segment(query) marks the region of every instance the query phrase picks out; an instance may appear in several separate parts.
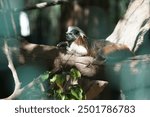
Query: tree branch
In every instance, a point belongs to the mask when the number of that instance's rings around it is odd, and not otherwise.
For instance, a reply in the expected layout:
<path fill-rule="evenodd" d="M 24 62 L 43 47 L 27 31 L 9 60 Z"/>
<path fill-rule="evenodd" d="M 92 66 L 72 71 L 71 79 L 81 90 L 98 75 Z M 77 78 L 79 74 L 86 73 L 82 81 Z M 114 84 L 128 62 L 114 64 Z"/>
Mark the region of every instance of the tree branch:
<path fill-rule="evenodd" d="M 134 53 L 137 49 L 138 51 L 138 49 L 143 42 L 144 40 L 144 36 L 150 28 L 150 18 L 145 20 L 145 24 L 143 25 L 139 31 L 139 33 L 136 39 L 136 41 L 133 49 Z"/>
<path fill-rule="evenodd" d="M 6 41 L 4 43 L 4 48 L 3 49 L 8 61 L 8 66 L 10 69 L 12 73 L 14 80 L 15 84 L 15 88 L 13 93 L 8 97 L 6 98 L 8 99 L 12 99 L 18 95 L 21 85 L 21 83 L 20 82 L 15 68 L 11 57 L 11 52 L 10 54 L 9 48 Z"/>
<path fill-rule="evenodd" d="M 14 11 L 24 11 L 36 9 L 40 9 L 52 6 L 56 5 L 60 5 L 68 2 L 68 0 L 55 0 L 48 2 L 44 2 L 38 3 L 32 6 L 28 6 L 24 8 L 18 9 L 14 9 Z"/>
<path fill-rule="evenodd" d="M 124 44 L 128 46 L 130 50 L 135 52 L 138 48 L 139 46 L 143 41 L 143 37 L 144 35 L 150 28 L 149 22 L 150 18 L 150 10 L 149 12 L 150 6 L 150 1 L 148 0 L 131 0 L 130 5 L 129 3 L 129 8 L 128 8 L 126 13 L 122 19 L 120 20 L 119 21 L 116 27 L 113 32 L 106 40 L 116 43 Z M 144 30 L 144 33 L 141 33 L 141 31 L 143 32 Z M 139 36 L 140 35 L 142 36 Z"/>
<path fill-rule="evenodd" d="M 9 96 L 3 99 L 11 100 L 9 99 L 16 99 L 18 97 L 24 92 L 32 87 L 37 84 L 40 84 L 42 89 L 41 80 L 41 76 L 38 77 L 28 84 L 22 88 L 21 89 L 21 84 L 18 77 L 16 70 L 14 66 L 13 61 L 11 54 L 12 54 L 9 47 L 8 46 L 7 41 L 5 41 L 4 44 L 3 50 L 5 54 L 8 61 L 8 68 L 11 70 L 15 84 L 15 87 L 13 93 Z"/>

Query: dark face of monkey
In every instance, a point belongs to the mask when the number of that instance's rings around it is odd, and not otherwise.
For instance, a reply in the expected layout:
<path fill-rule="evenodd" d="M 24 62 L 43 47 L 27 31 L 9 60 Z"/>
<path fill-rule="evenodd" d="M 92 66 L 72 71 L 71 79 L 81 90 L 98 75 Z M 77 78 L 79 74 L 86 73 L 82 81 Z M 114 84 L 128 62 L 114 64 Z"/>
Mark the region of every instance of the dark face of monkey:
<path fill-rule="evenodd" d="M 66 34 L 66 38 L 69 43 L 69 46 L 67 47 L 68 53 L 71 53 L 75 55 L 82 56 L 87 55 L 88 53 L 88 46 L 87 39 L 85 34 L 80 28 L 73 26 L 69 26 L 67 31 Z"/>
<path fill-rule="evenodd" d="M 66 33 L 66 37 L 67 41 L 73 41 L 78 37 L 80 36 L 79 31 L 75 29 L 74 30 L 70 31 L 72 32 Z"/>
<path fill-rule="evenodd" d="M 67 50 L 67 54 L 68 53 L 79 56 L 83 56 L 88 55 L 89 51 L 88 49 L 88 45 L 87 38 L 85 34 L 80 28 L 73 26 L 69 26 L 67 31 L 66 34 L 66 40 L 68 41 L 63 42 L 59 42 L 61 43 L 57 44 L 57 47 L 63 47 L 65 46 Z"/>
<path fill-rule="evenodd" d="M 68 31 L 66 33 L 66 37 L 67 41 L 73 41 L 80 37 L 81 35 L 82 39 L 84 36 L 86 39 L 86 36 L 83 31 L 79 28 L 74 26 L 70 26 L 68 29 Z"/>

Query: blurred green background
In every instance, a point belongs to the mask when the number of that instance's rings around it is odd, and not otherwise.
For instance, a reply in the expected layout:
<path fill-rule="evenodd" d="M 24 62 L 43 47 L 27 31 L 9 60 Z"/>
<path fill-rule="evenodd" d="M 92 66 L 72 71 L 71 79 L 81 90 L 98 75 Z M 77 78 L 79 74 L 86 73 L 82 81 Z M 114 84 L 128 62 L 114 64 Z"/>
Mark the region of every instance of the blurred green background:
<path fill-rule="evenodd" d="M 27 10 L 25 11 L 27 14 L 29 18 L 31 34 L 30 36 L 26 37 L 27 40 L 33 43 L 43 44 L 54 45 L 59 42 L 65 40 L 65 33 L 67 29 L 68 26 L 73 25 L 80 27 L 86 33 L 89 38 L 90 41 L 96 39 L 104 39 L 110 35 L 114 29 L 119 19 L 121 19 L 124 14 L 125 13 L 127 8 L 130 1 L 131 0 L 68 0 L 69 2 L 62 5 L 57 5 L 40 9 Z M 14 12 L 15 9 L 20 9 L 28 6 L 32 6 L 38 3 L 45 2 L 49 2 L 53 0 L 0 0 L 0 38 L 7 37 L 15 37 L 15 38 L 20 35 L 19 16 L 20 12 Z M 150 48 L 149 46 L 150 42 L 149 37 L 149 32 L 145 37 L 145 42 L 137 52 L 139 54 L 145 54 L 150 52 Z"/>
<path fill-rule="evenodd" d="M 68 0 L 69 2 L 62 5 L 57 5 L 41 9 L 27 10 L 26 12 L 28 15 L 30 23 L 31 34 L 29 38 L 26 38 L 30 41 L 34 43 L 40 43 L 53 45 L 54 44 L 65 39 L 65 30 L 66 32 L 68 26 L 73 25 L 79 26 L 82 30 L 83 29 L 90 39 L 100 39 L 105 38 L 110 34 L 111 34 L 116 24 L 121 17 L 122 17 L 126 10 L 129 2 L 129 0 Z M 17 33 L 19 36 L 19 23 L 18 25 L 19 12 L 13 12 L 13 10 L 26 7 L 35 5 L 35 4 L 47 1 L 53 1 L 51 0 L 0 0 L 1 2 L 0 11 L 0 19 L 1 24 L 0 27 L 0 36 L 3 37 L 7 37 L 5 36 L 11 37 L 16 35 Z M 15 33 L 14 31 L 14 26 L 16 31 Z"/>

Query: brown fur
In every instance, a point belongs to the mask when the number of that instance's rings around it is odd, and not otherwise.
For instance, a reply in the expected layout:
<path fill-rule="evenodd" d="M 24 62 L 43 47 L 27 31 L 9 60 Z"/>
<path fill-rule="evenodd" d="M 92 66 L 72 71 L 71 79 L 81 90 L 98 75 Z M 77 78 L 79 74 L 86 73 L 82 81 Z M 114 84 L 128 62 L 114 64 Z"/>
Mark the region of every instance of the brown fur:
<path fill-rule="evenodd" d="M 79 38 L 78 38 L 74 41 L 77 45 L 81 45 L 85 47 L 88 51 L 89 53 L 89 46 L 86 38 L 82 38 L 80 35 Z"/>
<path fill-rule="evenodd" d="M 87 55 L 89 56 L 96 57 L 97 55 L 98 50 L 100 49 L 103 54 L 104 55 L 106 56 L 113 53 L 120 52 L 122 53 L 126 51 L 127 52 L 132 53 L 126 45 L 121 44 L 117 44 L 105 41 L 96 41 L 92 43 L 94 43 L 94 47 L 92 44 L 92 47 L 89 45 L 86 38 L 82 38 L 81 36 L 79 37 L 75 40 L 75 43 L 78 45 L 82 45 L 88 50 L 88 54 Z"/>
<path fill-rule="evenodd" d="M 111 45 L 106 45 L 105 48 L 104 46 L 102 50 L 105 55 L 107 55 L 114 52 L 121 51 L 130 51 L 128 47 L 124 45 L 120 44 L 113 44 Z"/>

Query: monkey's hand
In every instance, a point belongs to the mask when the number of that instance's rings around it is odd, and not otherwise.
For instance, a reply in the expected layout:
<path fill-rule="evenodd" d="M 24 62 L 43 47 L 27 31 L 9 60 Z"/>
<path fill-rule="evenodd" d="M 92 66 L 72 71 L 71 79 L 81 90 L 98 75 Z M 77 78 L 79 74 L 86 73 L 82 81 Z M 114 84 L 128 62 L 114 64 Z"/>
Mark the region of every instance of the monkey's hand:
<path fill-rule="evenodd" d="M 60 48 L 66 48 L 69 44 L 66 40 L 65 42 L 61 42 L 57 44 L 57 47 Z"/>

